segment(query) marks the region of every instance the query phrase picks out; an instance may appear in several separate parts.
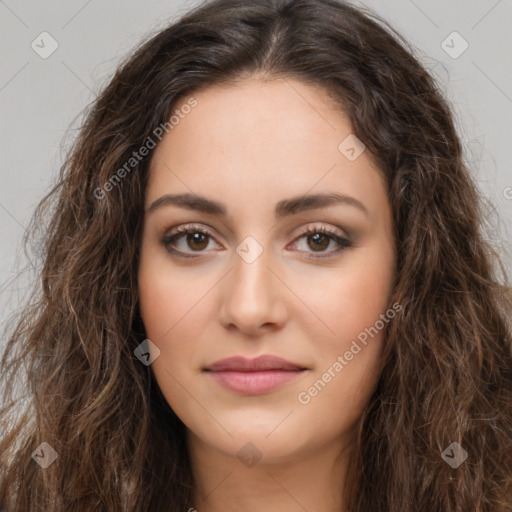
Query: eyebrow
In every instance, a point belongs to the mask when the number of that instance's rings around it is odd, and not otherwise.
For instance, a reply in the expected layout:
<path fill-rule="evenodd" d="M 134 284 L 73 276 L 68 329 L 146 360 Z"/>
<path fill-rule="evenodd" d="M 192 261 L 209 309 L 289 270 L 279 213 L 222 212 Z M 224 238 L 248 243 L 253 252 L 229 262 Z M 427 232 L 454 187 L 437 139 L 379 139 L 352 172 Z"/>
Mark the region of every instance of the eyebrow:
<path fill-rule="evenodd" d="M 325 194 L 317 194 L 298 196 L 279 201 L 275 207 L 275 218 L 279 220 L 287 216 L 296 214 L 303 211 L 341 204 L 352 206 L 358 209 L 369 216 L 369 211 L 363 203 L 354 197 L 343 194 L 335 193 L 327 193 Z M 183 194 L 166 194 L 157 199 L 148 207 L 147 212 L 149 214 L 162 207 L 172 205 L 208 214 L 226 217 L 227 213 L 226 207 L 221 203 L 198 195 L 185 193 Z"/>

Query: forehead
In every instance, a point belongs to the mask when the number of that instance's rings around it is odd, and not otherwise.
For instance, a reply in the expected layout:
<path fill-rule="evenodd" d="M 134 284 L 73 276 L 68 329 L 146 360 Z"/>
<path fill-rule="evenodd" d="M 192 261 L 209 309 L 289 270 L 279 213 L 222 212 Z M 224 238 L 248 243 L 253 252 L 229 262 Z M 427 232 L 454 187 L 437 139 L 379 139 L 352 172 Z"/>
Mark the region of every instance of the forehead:
<path fill-rule="evenodd" d="M 365 152 L 352 162 L 340 151 L 339 146 L 352 132 L 350 120 L 340 107 L 336 106 L 326 91 L 289 79 L 266 81 L 251 79 L 232 86 L 212 86 L 183 98 L 173 108 L 179 112 L 191 97 L 198 103 L 193 108 L 184 110 L 179 121 L 163 138 L 154 152 L 147 192 L 147 204 L 163 193 L 191 192 L 216 198 L 224 202 L 237 199 L 261 206 L 269 200 L 275 203 L 286 197 L 313 192 L 335 191 L 356 196 L 367 196 L 378 207 L 385 194 L 384 183 L 378 170 Z"/>
<path fill-rule="evenodd" d="M 287 154 L 287 161 L 298 155 L 316 148 L 318 152 L 337 153 L 338 138 L 345 133 L 349 134 L 351 130 L 350 121 L 339 106 L 335 104 L 324 90 L 287 78 L 266 80 L 250 79 L 228 86 L 214 86 L 203 89 L 192 96 L 197 100 L 197 105 L 173 130 L 175 146 L 185 144 L 189 147 L 203 143 L 201 149 L 209 147 L 222 150 L 225 154 L 245 156 L 251 151 L 254 157 L 273 161 L 282 156 L 286 149 L 293 149 L 293 154 Z M 175 108 L 179 111 L 189 98 L 182 98 Z"/>

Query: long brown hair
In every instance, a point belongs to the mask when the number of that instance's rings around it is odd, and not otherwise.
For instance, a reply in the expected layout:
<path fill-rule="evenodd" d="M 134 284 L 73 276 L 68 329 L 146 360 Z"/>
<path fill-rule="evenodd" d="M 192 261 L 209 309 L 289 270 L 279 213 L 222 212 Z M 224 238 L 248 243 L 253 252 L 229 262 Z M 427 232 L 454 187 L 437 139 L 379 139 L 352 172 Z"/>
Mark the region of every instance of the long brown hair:
<path fill-rule="evenodd" d="M 287 76 L 324 89 L 349 116 L 355 133 L 385 175 L 394 217 L 397 245 L 397 270 L 391 302 L 403 305 L 403 312 L 386 326 L 386 345 L 379 383 L 360 420 L 347 494 L 349 510 L 360 512 L 469 512 L 510 512 L 512 508 L 512 417 L 511 294 L 499 258 L 483 231 L 485 204 L 469 174 L 449 105 L 406 41 L 390 25 L 369 10 L 334 0 L 215 0 L 199 6 L 146 41 L 120 65 L 113 78 L 91 106 L 53 189 L 40 201 L 31 223 L 32 240 L 40 236 L 43 267 L 31 301 L 15 320 L 1 364 L 4 398 L 0 416 L 0 504 L 6 512 L 131 511 L 187 511 L 194 482 L 184 441 L 184 426 L 166 403 L 149 369 L 132 352 L 146 338 L 138 307 L 137 274 L 144 196 L 151 154 L 133 163 L 120 180 L 104 186 L 170 117 L 178 100 L 212 84 L 229 84 L 250 76 L 265 79 Z M 59 454 L 55 462 L 42 470 L 31 454 L 45 441 Z M 467 459 L 455 468 L 441 455 L 454 441 L 467 452 Z M 14 382 L 25 374 L 27 394 L 16 398 Z"/>

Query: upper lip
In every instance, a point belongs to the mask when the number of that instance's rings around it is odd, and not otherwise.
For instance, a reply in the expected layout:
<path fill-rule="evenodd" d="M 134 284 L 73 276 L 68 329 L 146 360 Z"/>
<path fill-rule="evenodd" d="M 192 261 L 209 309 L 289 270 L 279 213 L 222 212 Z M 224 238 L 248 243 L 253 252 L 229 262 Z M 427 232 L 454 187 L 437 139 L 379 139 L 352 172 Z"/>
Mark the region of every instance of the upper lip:
<path fill-rule="evenodd" d="M 213 371 L 242 371 L 251 372 L 269 370 L 301 370 L 308 369 L 300 365 L 290 362 L 280 357 L 269 355 L 263 355 L 255 358 L 250 359 L 240 356 L 231 357 L 219 360 L 203 369 Z"/>

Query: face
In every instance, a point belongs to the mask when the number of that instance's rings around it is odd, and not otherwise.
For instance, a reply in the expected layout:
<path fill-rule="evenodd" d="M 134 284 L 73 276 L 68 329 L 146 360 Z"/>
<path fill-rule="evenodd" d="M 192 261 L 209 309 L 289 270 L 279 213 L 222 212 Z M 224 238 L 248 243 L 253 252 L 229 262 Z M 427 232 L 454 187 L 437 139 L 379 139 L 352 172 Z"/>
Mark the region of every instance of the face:
<path fill-rule="evenodd" d="M 382 324 L 389 322 L 389 299 L 395 264 L 392 214 L 383 179 L 365 151 L 360 154 L 352 138 L 341 144 L 352 132 L 349 120 L 319 89 L 291 80 L 263 81 L 252 79 L 230 87 L 210 87 L 192 95 L 198 103 L 192 108 L 183 108 L 189 97 L 175 107 L 184 113 L 154 151 L 145 201 L 145 215 L 138 277 L 141 313 L 147 336 L 155 346 L 151 368 L 166 400 L 186 426 L 195 443 L 234 456 L 250 441 L 266 462 L 290 460 L 349 437 L 376 384 L 380 358 L 384 342 Z M 217 361 L 235 356 L 251 359 L 264 355 L 276 356 L 292 363 L 292 367 L 251 372 L 211 367 Z M 184 194 L 205 199 L 188 202 Z M 316 199 L 296 201 L 312 194 Z M 337 196 L 333 201 L 325 200 L 326 195 Z"/>

